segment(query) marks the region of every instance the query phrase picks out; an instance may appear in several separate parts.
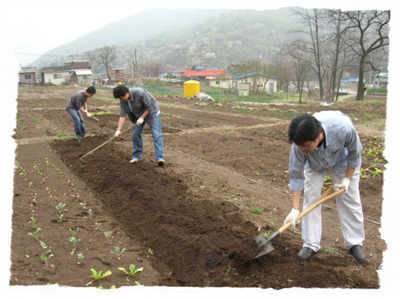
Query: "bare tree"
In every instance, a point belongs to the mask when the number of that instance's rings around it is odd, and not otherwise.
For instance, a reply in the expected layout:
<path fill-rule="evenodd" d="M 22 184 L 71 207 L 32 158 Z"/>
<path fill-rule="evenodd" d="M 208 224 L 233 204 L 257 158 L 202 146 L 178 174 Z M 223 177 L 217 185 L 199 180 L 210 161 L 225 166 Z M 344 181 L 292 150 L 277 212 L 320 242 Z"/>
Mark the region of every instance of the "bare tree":
<path fill-rule="evenodd" d="M 350 30 L 353 34 L 353 38 L 350 43 L 351 49 L 359 58 L 359 65 L 358 69 L 359 77 L 356 101 L 362 101 L 364 98 L 364 78 L 365 64 L 371 63 L 367 58 L 374 52 L 389 45 L 389 29 L 390 11 L 381 11 L 373 10 L 371 11 L 352 11 L 344 12 L 345 20 L 349 22 L 348 30 Z"/>
<path fill-rule="evenodd" d="M 115 58 L 115 48 L 113 45 L 112 47 L 108 46 L 101 47 L 98 51 L 99 62 L 103 65 L 105 66 L 106 72 L 109 81 L 111 78 L 109 74 L 109 68 L 111 67 L 111 63 Z"/>
<path fill-rule="evenodd" d="M 140 67 L 143 73 L 146 77 L 155 77 L 162 73 L 163 69 L 161 65 L 153 61 L 150 61 Z"/>
<path fill-rule="evenodd" d="M 330 65 L 329 63 L 327 67 L 330 71 L 330 77 L 328 83 L 328 88 L 330 96 L 330 100 L 333 102 L 337 101 L 339 93 L 340 83 L 343 77 L 343 74 L 346 68 L 347 64 L 348 41 L 347 36 L 347 23 L 343 19 L 343 12 L 340 10 L 326 10 L 326 16 L 327 28 L 329 28 L 328 35 L 328 41 L 330 41 L 330 46 L 328 49 Z"/>
<path fill-rule="evenodd" d="M 292 81 L 291 70 L 291 65 L 290 63 L 282 53 L 280 53 L 275 57 L 274 62 L 274 66 L 275 70 L 274 73 L 278 78 L 279 76 L 279 86 L 283 91 L 286 95 L 286 99 L 290 98 L 289 97 L 289 86 L 291 79 Z"/>
<path fill-rule="evenodd" d="M 316 9 L 309 10 L 307 9 L 298 9 L 293 12 L 301 18 L 302 22 L 306 25 L 307 31 L 297 31 L 297 33 L 302 33 L 306 35 L 306 39 L 297 39 L 297 44 L 300 51 L 306 53 L 310 54 L 313 59 L 312 61 L 306 60 L 303 62 L 310 62 L 309 66 L 313 69 L 318 78 L 320 94 L 320 100 L 323 100 L 324 92 L 323 80 L 324 80 L 326 70 L 325 69 L 324 61 L 323 56 L 323 46 L 324 42 L 321 31 L 321 20 L 323 11 Z M 310 55 L 306 55 L 307 59 Z"/>
<path fill-rule="evenodd" d="M 131 69 L 132 76 L 133 80 L 133 84 L 136 84 L 138 75 L 138 63 L 137 52 L 135 48 L 134 50 L 133 57 L 131 59 L 128 64 Z"/>

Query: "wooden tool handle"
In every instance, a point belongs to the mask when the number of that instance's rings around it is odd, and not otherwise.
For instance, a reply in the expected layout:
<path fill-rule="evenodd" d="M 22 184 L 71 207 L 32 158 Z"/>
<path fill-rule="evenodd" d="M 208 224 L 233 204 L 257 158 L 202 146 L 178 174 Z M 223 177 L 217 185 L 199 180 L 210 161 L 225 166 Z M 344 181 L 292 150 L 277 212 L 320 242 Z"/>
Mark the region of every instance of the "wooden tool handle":
<path fill-rule="evenodd" d="M 113 137 L 100 145 L 86 154 L 80 158 L 81 161 L 87 156 L 97 150 L 102 147 L 109 142 L 115 139 L 116 138 L 115 136 Z M 130 127 L 122 132 L 121 131 L 121 135 L 129 130 L 130 130 L 136 126 L 136 124 L 134 124 L 134 125 Z"/>
<path fill-rule="evenodd" d="M 318 206 L 335 197 L 345 192 L 346 190 L 347 189 L 343 188 L 334 193 L 330 194 L 333 190 L 333 186 L 331 186 L 321 197 L 321 198 L 312 204 L 302 211 L 300 213 L 297 219 L 296 218 L 296 223 L 313 210 Z M 289 229 L 292 224 L 291 222 L 286 222 L 279 230 L 280 234 L 288 229 Z"/>

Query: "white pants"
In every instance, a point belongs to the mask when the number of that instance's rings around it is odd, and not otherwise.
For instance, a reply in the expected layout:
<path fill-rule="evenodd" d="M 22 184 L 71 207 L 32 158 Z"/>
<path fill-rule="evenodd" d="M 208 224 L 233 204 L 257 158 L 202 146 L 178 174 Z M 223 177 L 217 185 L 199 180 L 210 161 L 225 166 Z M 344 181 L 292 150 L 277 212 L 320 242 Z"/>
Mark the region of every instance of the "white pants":
<path fill-rule="evenodd" d="M 344 193 L 336 197 L 336 202 L 345 245 L 346 249 L 350 249 L 353 246 L 362 244 L 365 238 L 363 220 L 364 221 L 361 201 L 359 191 L 360 167 L 354 171 L 348 190 Z M 308 247 L 317 252 L 320 248 L 320 244 L 322 233 L 322 229 L 321 206 L 320 205 L 302 219 L 302 231 L 303 247 Z M 305 182 L 303 210 L 316 201 L 321 197 L 321 189 L 324 182 L 324 179 L 327 174 L 328 170 L 316 171 L 306 166 L 304 171 L 305 177 Z M 337 174 L 332 168 L 330 172 L 333 183 L 341 181 L 345 173 Z"/>

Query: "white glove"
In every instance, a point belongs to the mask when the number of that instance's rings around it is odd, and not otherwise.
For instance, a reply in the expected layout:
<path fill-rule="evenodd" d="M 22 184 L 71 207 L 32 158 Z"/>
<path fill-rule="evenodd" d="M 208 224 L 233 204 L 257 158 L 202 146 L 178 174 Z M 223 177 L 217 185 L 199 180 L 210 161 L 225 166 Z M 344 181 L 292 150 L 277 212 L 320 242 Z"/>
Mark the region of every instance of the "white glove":
<path fill-rule="evenodd" d="M 114 135 L 115 138 L 119 138 L 121 135 L 121 131 L 119 130 L 117 130 Z"/>
<path fill-rule="evenodd" d="M 292 223 L 292 227 L 295 228 L 296 224 L 296 219 L 298 218 L 300 211 L 296 209 L 292 208 L 291 211 L 284 221 L 284 224 L 288 222 L 290 222 Z M 297 224 L 299 222 L 298 220 Z"/>
<path fill-rule="evenodd" d="M 139 125 L 143 124 L 144 120 L 141 116 L 137 121 L 136 124 Z"/>
<path fill-rule="evenodd" d="M 346 192 L 347 192 L 350 182 L 350 181 L 351 180 L 346 177 L 344 177 L 341 182 L 335 183 L 333 187 L 334 187 L 334 192 L 336 192 L 343 188 L 345 188 Z"/>
<path fill-rule="evenodd" d="M 87 113 L 87 117 L 91 117 L 93 115 L 91 113 L 87 112 L 86 115 Z"/>

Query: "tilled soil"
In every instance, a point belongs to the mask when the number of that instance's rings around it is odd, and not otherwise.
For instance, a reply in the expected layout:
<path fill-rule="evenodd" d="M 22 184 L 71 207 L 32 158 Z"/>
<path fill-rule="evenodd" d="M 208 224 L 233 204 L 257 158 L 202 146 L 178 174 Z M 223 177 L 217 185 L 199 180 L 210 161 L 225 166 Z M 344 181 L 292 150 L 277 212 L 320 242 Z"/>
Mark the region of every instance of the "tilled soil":
<path fill-rule="evenodd" d="M 117 140 L 113 140 L 81 160 L 82 156 L 112 138 L 118 119 L 119 103 L 109 98 L 110 90 L 99 90 L 94 99 L 89 100 L 89 112 L 108 111 L 112 115 L 95 115 L 100 120 L 85 119 L 88 136 L 80 141 L 74 139 L 72 122 L 64 107 L 68 98 L 75 90 L 71 87 L 21 88 L 18 100 L 17 128 L 14 137 L 17 143 L 14 187 L 10 285 L 39 285 L 56 284 L 73 287 L 116 287 L 142 285 L 148 286 L 268 288 L 277 289 L 297 287 L 314 288 L 378 289 L 380 285 L 378 274 L 386 244 L 380 237 L 383 177 L 370 175 L 361 181 L 360 188 L 364 208 L 366 237 L 364 248 L 368 256 L 368 263 L 359 265 L 344 248 L 334 199 L 323 206 L 323 249 L 307 263 L 300 263 L 295 256 L 302 245 L 299 229 L 290 229 L 273 241 L 275 250 L 260 258 L 253 259 L 257 252 L 253 238 L 261 232 L 274 232 L 280 227 L 291 206 L 287 171 L 290 145 L 286 141 L 286 132 L 291 113 L 313 112 L 325 109 L 339 109 L 353 116 L 365 149 L 372 143 L 379 144 L 383 132 L 365 127 L 363 116 L 373 113 L 384 120 L 385 105 L 371 104 L 324 107 L 317 105 L 249 106 L 233 102 L 217 103 L 200 103 L 191 98 L 177 97 L 157 97 L 162 113 L 166 166 L 158 167 L 154 160 L 154 149 L 148 127 L 144 131 L 144 160 L 135 164 L 129 164 L 132 147 L 129 132 Z M 382 156 L 365 153 L 362 168 L 368 168 L 373 162 L 376 168 L 383 169 L 385 162 Z M 112 271 L 111 275 L 99 280 L 92 279 L 90 269 Z M 144 269 L 131 278 L 117 268 L 128 268 L 131 264 Z M 40 241 L 52 246 L 48 267 L 40 257 L 45 253 Z M 56 208 L 60 203 L 66 205 L 61 213 Z M 126 249 L 118 257 L 115 248 Z M 74 235 L 78 240 L 75 247 L 71 239 Z M 36 237 L 31 236 L 40 227 Z M 79 252 L 85 257 L 78 260 Z"/>

